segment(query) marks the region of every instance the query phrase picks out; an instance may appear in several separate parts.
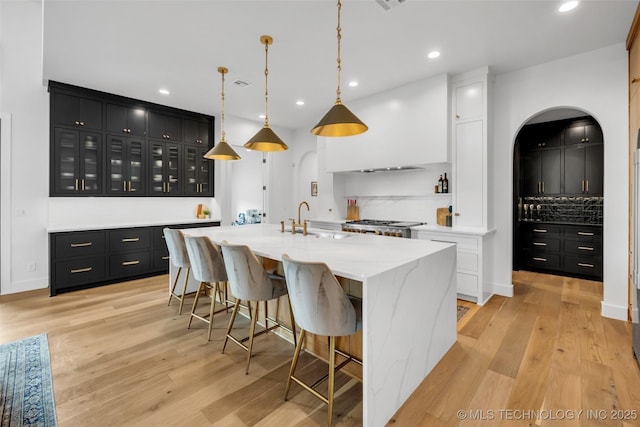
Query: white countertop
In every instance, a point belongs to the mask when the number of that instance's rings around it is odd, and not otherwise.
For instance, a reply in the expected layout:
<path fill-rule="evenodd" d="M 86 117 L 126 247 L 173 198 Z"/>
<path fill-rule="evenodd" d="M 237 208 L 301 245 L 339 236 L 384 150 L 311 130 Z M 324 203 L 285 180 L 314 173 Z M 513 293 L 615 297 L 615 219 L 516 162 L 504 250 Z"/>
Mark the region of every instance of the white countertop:
<path fill-rule="evenodd" d="M 119 222 L 95 224 L 77 224 L 71 225 L 67 224 L 63 225 L 49 225 L 47 228 L 47 233 L 77 231 L 84 231 L 108 229 L 137 227 L 154 226 L 167 226 L 181 224 L 187 224 L 213 222 L 220 221 L 220 219 L 204 219 L 188 218 L 190 219 L 178 220 L 167 220 L 165 221 L 157 220 L 130 222 Z"/>
<path fill-rule="evenodd" d="M 458 234 L 465 235 L 484 236 L 494 232 L 495 229 L 472 228 L 470 227 L 448 227 L 440 225 L 430 224 L 411 227 L 411 231 L 424 231 L 440 233 L 447 234 Z"/>
<path fill-rule="evenodd" d="M 205 235 L 211 238 L 214 242 L 219 243 L 224 240 L 234 244 L 243 244 L 249 246 L 257 255 L 280 261 L 283 254 L 287 254 L 293 258 L 308 261 L 324 261 L 336 275 L 360 281 L 388 271 L 438 252 L 453 245 L 448 243 L 372 235 L 343 233 L 309 228 L 309 233 L 345 234 L 349 237 L 338 239 L 313 235 L 292 234 L 289 230 L 282 233 L 279 224 L 253 224 L 255 225 L 211 227 L 189 229 L 184 232 L 190 235 Z"/>

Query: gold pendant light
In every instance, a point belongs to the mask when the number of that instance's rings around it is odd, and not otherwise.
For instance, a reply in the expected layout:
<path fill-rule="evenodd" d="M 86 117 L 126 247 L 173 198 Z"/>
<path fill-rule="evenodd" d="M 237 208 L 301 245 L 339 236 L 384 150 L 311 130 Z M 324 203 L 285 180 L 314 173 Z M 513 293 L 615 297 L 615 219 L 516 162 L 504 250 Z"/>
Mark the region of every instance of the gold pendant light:
<path fill-rule="evenodd" d="M 363 133 L 367 131 L 368 127 L 349 110 L 346 106 L 342 104 L 340 84 L 341 76 L 341 35 L 340 14 L 342 5 L 340 0 L 338 0 L 337 6 L 338 10 L 338 22 L 337 29 L 338 51 L 337 65 L 338 77 L 337 96 L 335 104 L 311 131 L 312 134 L 320 136 L 333 137 L 351 136 Z"/>
<path fill-rule="evenodd" d="M 224 127 L 224 88 L 225 74 L 228 73 L 228 69 L 224 67 L 218 67 L 217 71 L 221 74 L 222 80 L 221 103 L 221 137 L 220 142 L 208 151 L 204 156 L 205 158 L 213 160 L 239 160 L 241 158 L 226 141 Z"/>
<path fill-rule="evenodd" d="M 268 46 L 273 43 L 272 37 L 264 34 L 260 39 L 261 42 L 265 47 L 265 122 L 263 128 L 246 143 L 245 142 L 244 147 L 251 150 L 267 152 L 280 151 L 288 150 L 288 147 L 275 133 L 269 126 L 268 117 Z"/>

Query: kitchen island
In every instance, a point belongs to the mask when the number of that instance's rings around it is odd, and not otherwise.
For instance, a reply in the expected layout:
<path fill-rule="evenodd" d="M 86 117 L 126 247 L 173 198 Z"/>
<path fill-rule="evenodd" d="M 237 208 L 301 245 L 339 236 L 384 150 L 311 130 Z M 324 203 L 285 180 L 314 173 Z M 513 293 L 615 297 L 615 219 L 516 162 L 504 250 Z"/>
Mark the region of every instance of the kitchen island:
<path fill-rule="evenodd" d="M 456 249 L 454 244 L 391 237 L 311 230 L 305 237 L 302 233 L 280 232 L 280 225 L 258 224 L 249 226 L 196 228 L 185 231 L 190 235 L 204 235 L 219 243 L 224 240 L 230 243 L 247 245 L 259 256 L 277 261 L 286 253 L 294 259 L 325 262 L 336 276 L 362 282 L 363 316 L 363 340 L 362 344 L 363 368 L 363 421 L 365 426 L 384 426 L 387 422 L 456 341 Z"/>

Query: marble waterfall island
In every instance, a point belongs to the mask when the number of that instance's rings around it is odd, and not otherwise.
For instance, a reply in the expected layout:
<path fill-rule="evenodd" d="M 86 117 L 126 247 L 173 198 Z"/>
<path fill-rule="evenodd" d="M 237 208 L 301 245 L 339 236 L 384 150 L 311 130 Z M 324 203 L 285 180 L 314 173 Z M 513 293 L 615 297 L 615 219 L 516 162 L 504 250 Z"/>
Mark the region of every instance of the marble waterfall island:
<path fill-rule="evenodd" d="M 247 245 L 259 256 L 279 261 L 284 253 L 295 259 L 326 262 L 335 275 L 362 283 L 363 314 L 363 372 L 363 421 L 365 426 L 384 426 L 421 382 L 456 341 L 456 249 L 454 244 L 392 237 L 332 232 L 310 229 L 308 235 L 280 231 L 280 226 L 271 224 L 199 228 L 184 230 L 191 235 L 206 235 L 218 244 L 225 239 L 230 243 Z"/>

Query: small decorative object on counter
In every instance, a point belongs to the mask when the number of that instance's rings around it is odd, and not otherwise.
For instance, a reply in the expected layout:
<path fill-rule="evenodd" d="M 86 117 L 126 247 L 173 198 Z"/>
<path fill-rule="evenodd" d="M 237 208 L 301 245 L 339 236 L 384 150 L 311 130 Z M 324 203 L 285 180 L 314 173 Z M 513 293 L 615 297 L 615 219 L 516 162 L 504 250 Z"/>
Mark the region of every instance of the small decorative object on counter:
<path fill-rule="evenodd" d="M 451 204 L 448 208 L 448 213 L 446 217 L 446 226 L 448 227 L 452 227 L 452 208 Z"/>
<path fill-rule="evenodd" d="M 438 181 L 438 193 L 442 193 L 443 191 L 443 178 L 441 174 Z"/>
<path fill-rule="evenodd" d="M 347 212 L 347 220 L 359 220 L 359 206 L 357 206 L 357 200 L 353 199 L 348 199 Z"/>
<path fill-rule="evenodd" d="M 446 171 L 444 174 L 444 178 L 443 182 L 442 191 L 444 193 L 448 193 L 448 189 L 449 185 Z"/>

